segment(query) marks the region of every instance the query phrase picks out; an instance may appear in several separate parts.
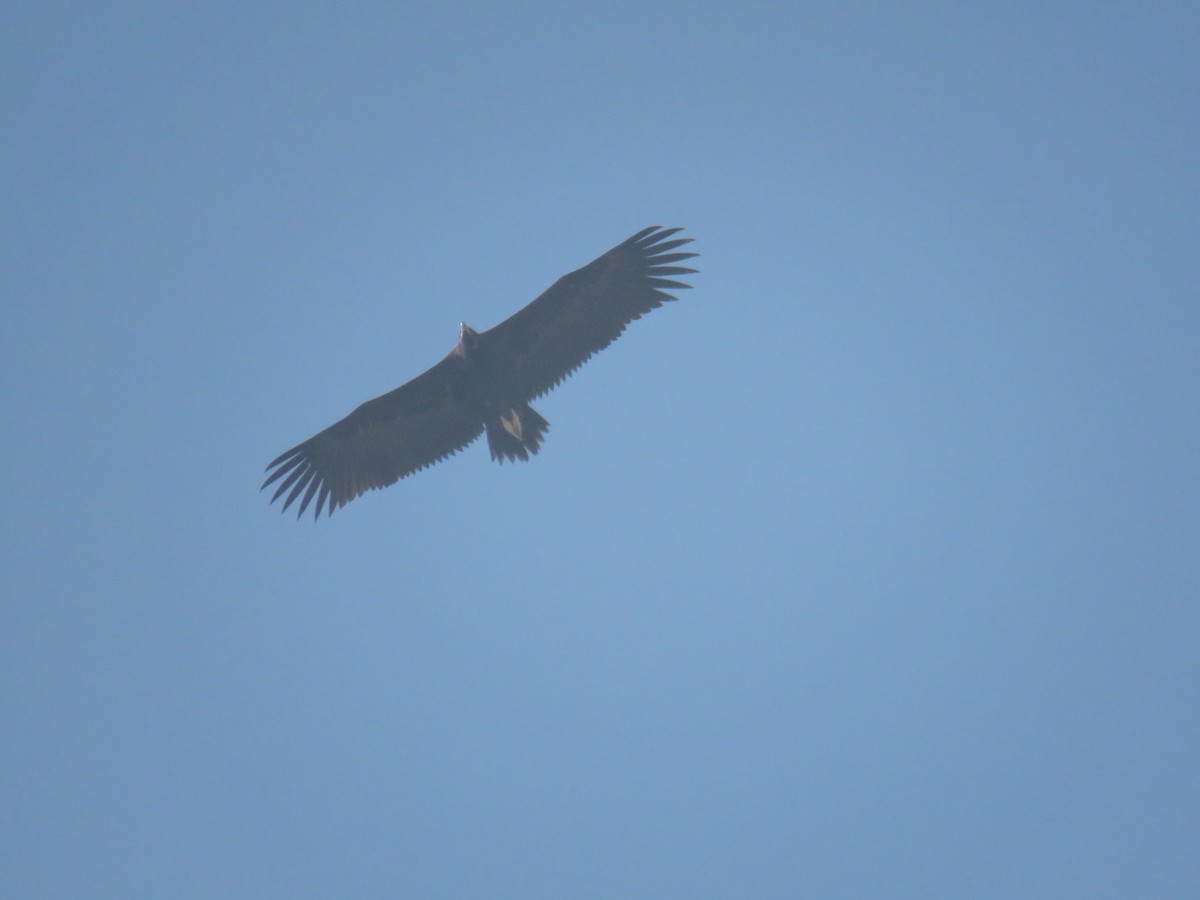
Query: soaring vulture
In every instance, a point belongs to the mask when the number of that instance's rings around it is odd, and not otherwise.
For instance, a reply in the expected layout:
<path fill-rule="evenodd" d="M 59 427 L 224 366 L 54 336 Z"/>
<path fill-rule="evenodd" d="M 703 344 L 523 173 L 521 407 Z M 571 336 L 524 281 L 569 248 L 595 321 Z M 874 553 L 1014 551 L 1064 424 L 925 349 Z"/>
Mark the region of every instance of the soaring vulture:
<path fill-rule="evenodd" d="M 461 450 L 486 430 L 492 460 L 526 460 L 538 452 L 549 423 L 528 404 L 550 390 L 622 334 L 627 324 L 674 298 L 665 290 L 691 287 L 671 278 L 697 271 L 677 264 L 698 254 L 677 251 L 692 239 L 672 237 L 682 229 L 653 226 L 639 232 L 584 267 L 562 277 L 530 304 L 494 328 L 480 333 L 462 323 L 458 345 L 441 362 L 405 385 L 365 403 L 338 422 L 276 458 L 268 466 L 264 488 L 280 480 L 271 501 L 284 497 L 283 511 L 299 499 L 298 519 L 315 498 L 314 519 L 325 509 L 329 515 L 368 490 L 386 487 Z"/>

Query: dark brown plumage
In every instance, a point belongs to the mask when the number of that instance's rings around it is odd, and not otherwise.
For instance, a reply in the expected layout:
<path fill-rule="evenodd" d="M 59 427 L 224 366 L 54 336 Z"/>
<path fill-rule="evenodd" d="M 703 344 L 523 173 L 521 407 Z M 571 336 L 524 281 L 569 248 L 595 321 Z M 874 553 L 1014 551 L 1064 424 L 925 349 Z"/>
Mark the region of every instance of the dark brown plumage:
<path fill-rule="evenodd" d="M 671 278 L 697 271 L 674 264 L 697 255 L 676 250 L 692 239 L 671 237 L 682 229 L 653 227 L 640 231 L 588 265 L 563 277 L 526 307 L 492 329 L 479 333 L 462 324 L 459 343 L 443 361 L 403 386 L 363 404 L 345 418 L 271 461 L 263 488 L 280 480 L 271 501 L 284 497 L 283 510 L 299 500 L 298 519 L 315 498 L 314 517 L 337 510 L 367 490 L 381 488 L 454 454 L 486 431 L 492 459 L 526 460 L 538 451 L 549 424 L 528 404 L 563 381 L 590 357 L 619 337 L 628 323 L 673 298 L 666 290 L 690 287 Z"/>

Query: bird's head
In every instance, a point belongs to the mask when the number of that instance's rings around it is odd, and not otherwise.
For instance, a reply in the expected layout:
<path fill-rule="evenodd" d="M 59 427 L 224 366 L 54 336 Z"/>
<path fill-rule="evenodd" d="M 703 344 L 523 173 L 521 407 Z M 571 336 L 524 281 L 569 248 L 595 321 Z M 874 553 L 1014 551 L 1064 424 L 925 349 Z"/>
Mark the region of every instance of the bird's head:
<path fill-rule="evenodd" d="M 464 355 L 474 350 L 477 344 L 478 334 L 474 329 L 464 323 L 460 323 L 460 336 L 459 347 Z"/>

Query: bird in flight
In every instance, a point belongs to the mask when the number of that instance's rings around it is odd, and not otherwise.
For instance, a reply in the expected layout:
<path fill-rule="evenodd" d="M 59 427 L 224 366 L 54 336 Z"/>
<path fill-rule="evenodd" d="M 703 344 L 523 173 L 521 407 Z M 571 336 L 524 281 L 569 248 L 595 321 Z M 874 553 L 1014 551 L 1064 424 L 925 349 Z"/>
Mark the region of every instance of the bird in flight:
<path fill-rule="evenodd" d="M 524 460 L 538 453 L 549 423 L 528 404 L 562 382 L 593 355 L 617 339 L 629 323 L 675 297 L 666 292 L 691 287 L 673 277 L 697 272 L 677 264 L 698 255 L 678 250 L 692 239 L 673 237 L 682 229 L 653 226 L 637 233 L 587 265 L 560 278 L 534 301 L 492 329 L 480 333 L 462 323 L 458 344 L 442 361 L 405 385 L 362 404 L 349 415 L 271 461 L 263 489 L 279 481 L 270 502 L 283 498 L 283 511 L 299 500 L 298 519 L 315 499 L 314 519 L 340 508 L 367 491 L 386 487 L 459 451 L 485 431 L 492 460 Z"/>

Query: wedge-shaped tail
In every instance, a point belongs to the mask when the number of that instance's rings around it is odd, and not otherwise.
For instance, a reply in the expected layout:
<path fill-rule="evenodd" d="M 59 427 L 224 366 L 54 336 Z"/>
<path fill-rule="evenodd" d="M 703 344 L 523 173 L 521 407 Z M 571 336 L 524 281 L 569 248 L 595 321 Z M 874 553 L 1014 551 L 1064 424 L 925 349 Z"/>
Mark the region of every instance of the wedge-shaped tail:
<path fill-rule="evenodd" d="M 488 444 L 492 459 L 503 463 L 504 459 L 528 461 L 529 457 L 538 453 L 549 424 L 542 416 L 526 404 L 502 409 L 497 416 L 488 420 L 486 427 Z"/>

